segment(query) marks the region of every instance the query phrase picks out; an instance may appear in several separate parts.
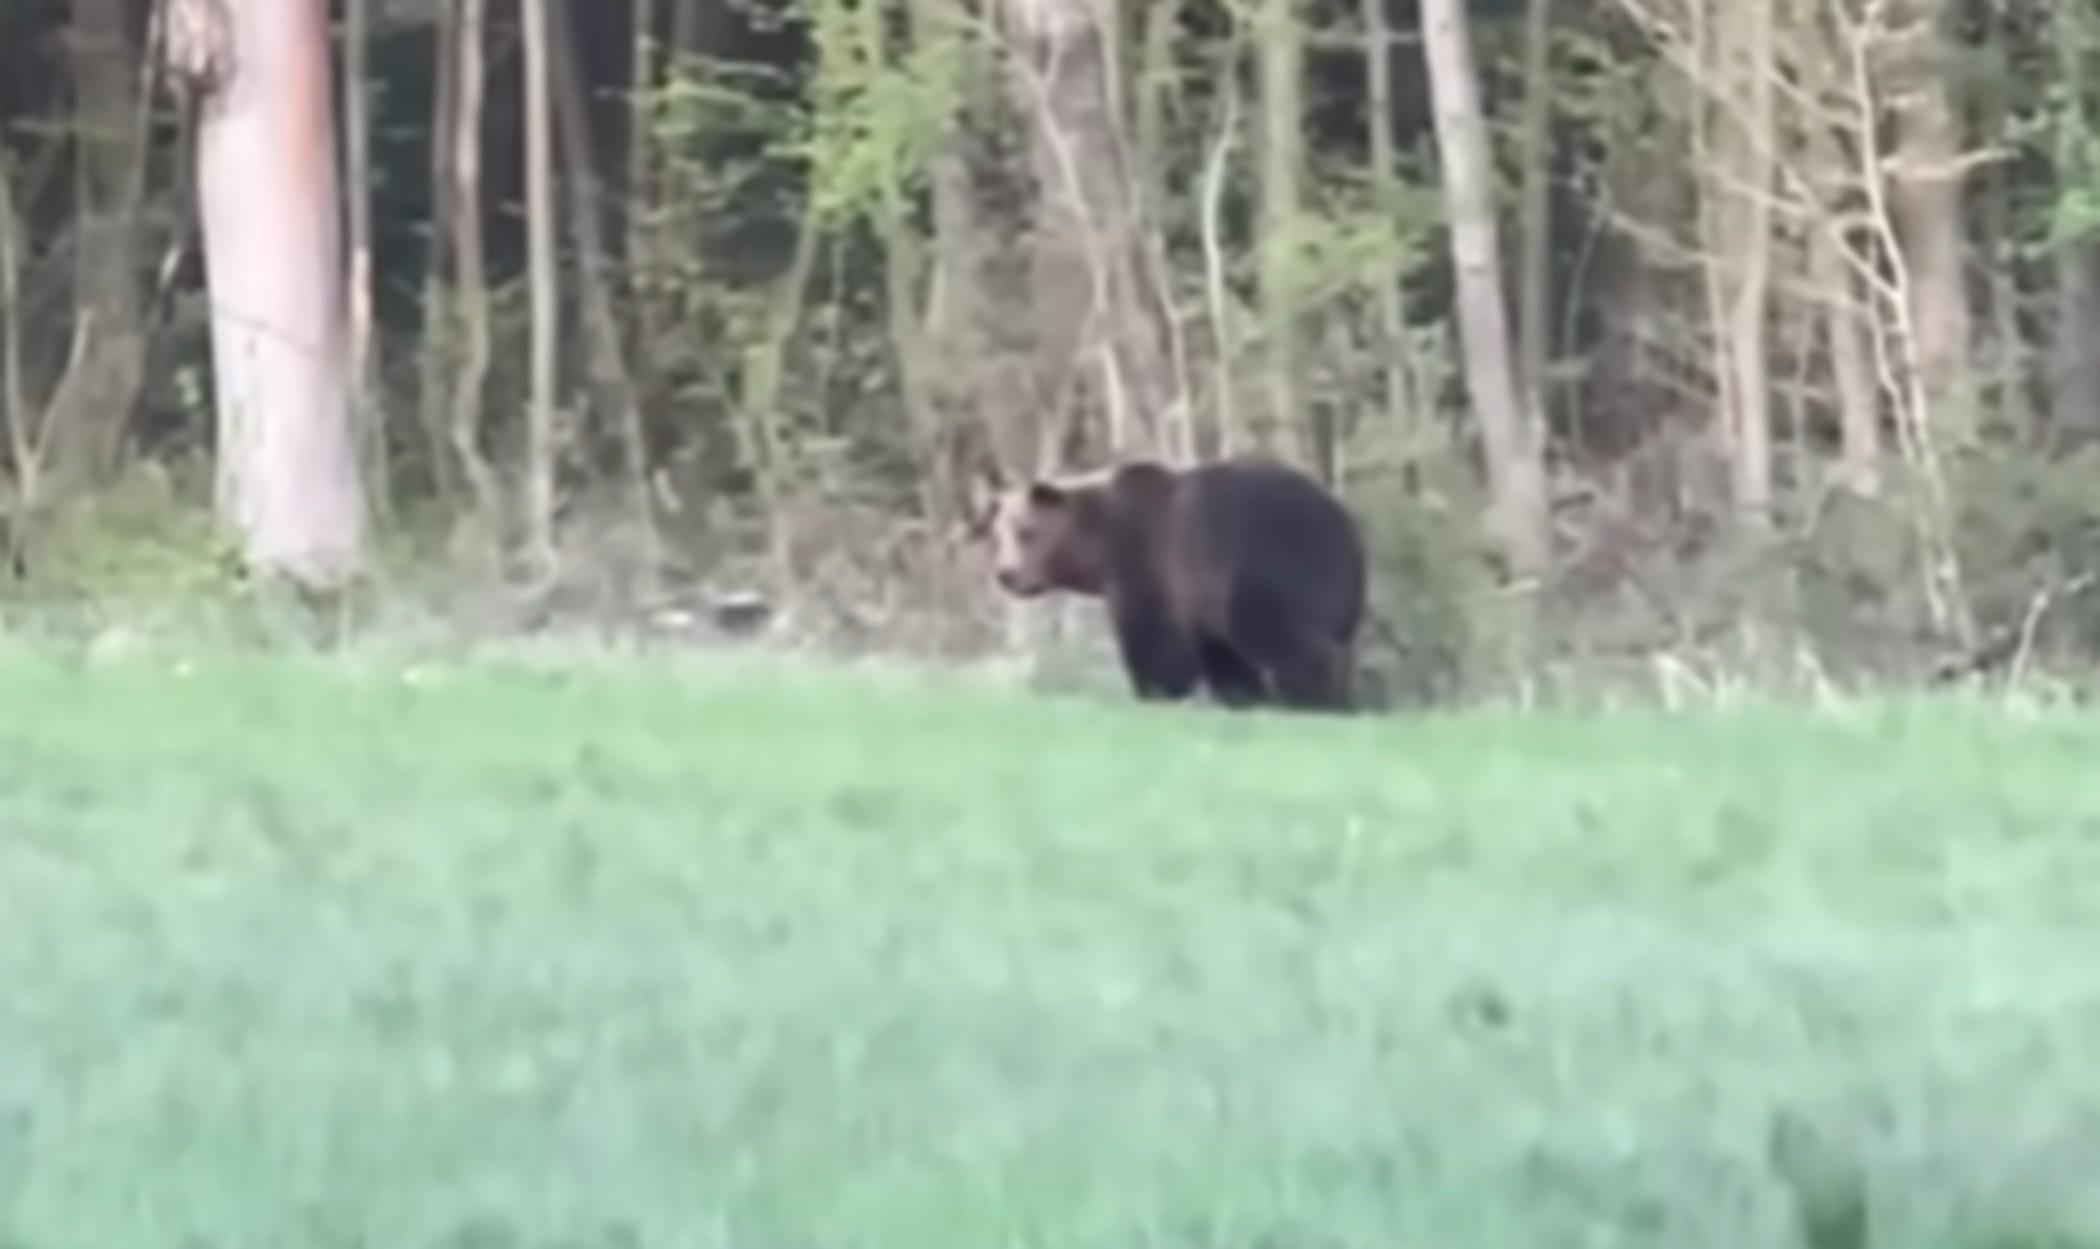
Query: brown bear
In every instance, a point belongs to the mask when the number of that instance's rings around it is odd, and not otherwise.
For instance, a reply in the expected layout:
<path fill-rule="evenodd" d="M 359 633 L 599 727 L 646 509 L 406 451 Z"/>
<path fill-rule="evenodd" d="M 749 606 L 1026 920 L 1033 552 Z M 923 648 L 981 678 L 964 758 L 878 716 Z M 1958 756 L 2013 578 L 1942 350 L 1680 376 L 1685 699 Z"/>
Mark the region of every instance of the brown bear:
<path fill-rule="evenodd" d="M 1128 679 L 1140 699 L 1182 699 L 1203 684 L 1218 702 L 1234 708 L 1269 703 L 1297 709 L 1343 711 L 1352 707 L 1353 643 L 1365 607 L 1365 557 L 1357 524 L 1340 502 L 1311 478 L 1274 460 L 1247 457 L 1178 470 L 1153 462 L 1128 463 L 1086 477 L 1042 480 L 999 492 L 978 518 L 994 540 L 997 582 L 1019 598 L 1064 591 L 1104 599 Z"/>

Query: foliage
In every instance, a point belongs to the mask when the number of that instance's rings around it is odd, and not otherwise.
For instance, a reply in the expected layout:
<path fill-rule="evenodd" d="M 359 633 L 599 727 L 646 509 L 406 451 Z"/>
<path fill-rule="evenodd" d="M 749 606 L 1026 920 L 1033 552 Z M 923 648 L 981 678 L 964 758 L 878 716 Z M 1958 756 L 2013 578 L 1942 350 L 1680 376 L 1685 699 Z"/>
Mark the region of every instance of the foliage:
<path fill-rule="evenodd" d="M 1348 493 L 1349 501 L 1362 522 L 1372 582 L 1369 608 L 1375 620 L 1366 626 L 1360 664 L 1373 688 L 1388 702 L 1403 705 L 1431 705 L 1475 695 L 1496 685 L 1504 674 L 1500 644 L 1508 641 L 1484 533 L 1467 519 L 1478 504 L 1461 485 L 1456 497 L 1439 492 L 1415 496 L 1393 488 L 1391 481 L 1372 477 Z"/>
<path fill-rule="evenodd" d="M 890 199 L 922 189 L 929 164 L 955 124 L 964 44 L 951 32 L 914 31 L 914 38 L 901 52 L 891 47 L 884 11 L 874 0 L 808 0 L 817 65 L 806 86 L 809 111 L 806 134 L 790 148 L 811 169 L 813 205 L 818 221 L 830 225 L 874 210 Z"/>

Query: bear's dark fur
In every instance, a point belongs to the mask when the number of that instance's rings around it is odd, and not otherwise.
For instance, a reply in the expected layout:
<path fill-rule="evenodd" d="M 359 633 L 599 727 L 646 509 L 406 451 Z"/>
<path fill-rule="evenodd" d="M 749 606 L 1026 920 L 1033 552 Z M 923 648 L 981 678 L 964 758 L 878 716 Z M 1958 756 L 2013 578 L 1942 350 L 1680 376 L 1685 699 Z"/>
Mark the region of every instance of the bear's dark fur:
<path fill-rule="evenodd" d="M 1128 463 L 1084 479 L 1041 480 L 1001 493 L 987 518 L 997 549 L 997 580 L 1008 592 L 1025 598 L 1060 590 L 1104 599 L 1126 671 L 1137 696 L 1146 699 L 1184 699 L 1202 683 L 1225 706 L 1273 703 L 1300 709 L 1347 710 L 1352 705 L 1353 643 L 1365 605 L 1365 558 L 1358 527 L 1345 507 L 1313 479 L 1278 462 L 1243 458 L 1178 470 L 1150 462 Z"/>

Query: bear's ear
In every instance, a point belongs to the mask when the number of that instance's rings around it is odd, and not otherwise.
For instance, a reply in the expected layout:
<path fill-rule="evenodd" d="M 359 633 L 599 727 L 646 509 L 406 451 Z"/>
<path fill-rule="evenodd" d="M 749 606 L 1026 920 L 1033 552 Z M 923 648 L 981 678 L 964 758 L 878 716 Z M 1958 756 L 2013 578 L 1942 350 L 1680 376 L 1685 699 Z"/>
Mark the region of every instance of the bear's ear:
<path fill-rule="evenodd" d="M 1067 496 L 1063 489 L 1052 483 L 1038 480 L 1032 483 L 1029 489 L 1028 499 L 1032 506 L 1048 508 L 1058 507 L 1066 502 Z"/>

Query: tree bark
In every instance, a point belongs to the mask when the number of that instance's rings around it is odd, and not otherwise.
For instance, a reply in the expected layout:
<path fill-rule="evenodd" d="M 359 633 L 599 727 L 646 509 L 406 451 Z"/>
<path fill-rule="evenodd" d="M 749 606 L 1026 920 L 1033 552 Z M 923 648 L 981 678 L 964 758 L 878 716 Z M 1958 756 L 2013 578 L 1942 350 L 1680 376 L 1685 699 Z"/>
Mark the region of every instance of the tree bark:
<path fill-rule="evenodd" d="M 2086 238 L 2063 243 L 2056 256 L 2058 324 L 2053 352 L 2054 382 L 2050 412 L 2055 440 L 2061 450 L 2100 442 L 2100 244 Z"/>
<path fill-rule="evenodd" d="M 564 10 L 550 50 L 554 97 L 567 168 L 572 232 L 577 250 L 578 277 L 598 405 L 614 417 L 613 439 L 619 447 L 622 475 L 630 516 L 636 527 L 644 575 L 653 578 L 656 560 L 654 524 L 647 483 L 648 463 L 639 398 L 625 355 L 605 264 L 603 225 L 599 208 L 600 184 L 593 152 L 581 78 L 572 44 L 573 28 Z"/>
<path fill-rule="evenodd" d="M 1165 311 L 1145 281 L 1142 223 L 1109 74 L 1109 49 L 1092 0 L 1004 0 L 1021 40 L 1021 89 L 1032 115 L 1032 162 L 1040 198 L 1034 276 L 1037 323 L 1046 327 L 1039 349 L 1055 421 L 1069 431 L 1103 423 L 1112 452 L 1149 454 L 1161 447 L 1160 419 L 1179 395 L 1166 346 Z"/>
<path fill-rule="evenodd" d="M 555 565 L 554 502 L 556 347 L 559 332 L 554 247 L 556 209 L 552 184 L 549 22 L 546 6 L 538 0 L 519 0 L 524 49 L 524 111 L 528 282 L 530 302 L 530 371 L 524 499 L 527 562 L 537 576 L 551 576 Z"/>
<path fill-rule="evenodd" d="M 350 402 L 374 509 L 384 514 L 389 497 L 383 404 L 378 403 L 372 387 L 377 371 L 374 335 L 369 86 L 368 81 L 369 0 L 344 0 L 343 71 L 342 75 L 343 119 L 346 141 L 349 318 L 348 339 Z"/>
<path fill-rule="evenodd" d="M 485 89 L 486 0 L 462 0 L 457 37 L 458 60 L 453 79 L 455 95 L 451 205 L 458 327 L 464 354 L 453 390 L 451 437 L 454 454 L 474 496 L 477 512 L 492 519 L 499 503 L 494 474 L 480 448 L 484 385 L 490 361 L 490 335 L 481 185 L 481 134 Z"/>
<path fill-rule="evenodd" d="M 172 0 L 167 44 L 172 64 L 202 94 L 197 149 L 201 217 L 211 301 L 215 396 L 219 422 L 218 506 L 240 535 L 250 564 L 316 588 L 337 586 L 361 566 L 365 514 L 348 411 L 338 207 L 326 12 L 321 0 Z"/>
<path fill-rule="evenodd" d="M 1816 219 L 1809 223 L 1808 256 L 1810 279 L 1818 291 L 1822 332 L 1827 344 L 1840 421 L 1839 479 L 1853 492 L 1870 498 L 1879 492 L 1885 450 L 1882 433 L 1883 393 L 1878 373 L 1872 327 L 1880 315 L 1878 294 L 1861 283 L 1860 270 L 1872 268 L 1874 249 L 1867 232 L 1844 228 L 1846 198 L 1857 183 L 1858 170 L 1850 164 L 1832 120 L 1809 118 L 1803 124 L 1805 162 L 1817 196 Z M 1802 58 L 1803 85 L 1809 98 L 1844 98 L 1849 88 L 1836 62 L 1827 58 Z"/>
<path fill-rule="evenodd" d="M 1501 267 L 1492 194 L 1488 141 L 1462 0 L 1422 0 L 1424 41 L 1449 218 L 1468 391 L 1485 446 L 1492 510 L 1491 527 L 1501 543 L 1512 572 L 1521 578 L 1543 574 L 1550 561 L 1544 474 L 1538 431 L 1522 404 L 1516 384 L 1500 277 Z"/>
<path fill-rule="evenodd" d="M 655 211 L 658 194 L 657 144 L 649 102 L 659 83 L 656 30 L 660 19 L 659 0 L 633 0 L 628 146 L 623 220 L 624 236 L 625 289 L 632 305 L 634 371 L 645 385 L 658 373 L 658 347 L 663 323 Z"/>
<path fill-rule="evenodd" d="M 945 526 L 966 503 L 972 463 L 954 452 L 972 439 L 979 454 L 998 445 L 992 429 L 982 421 L 993 400 L 991 336 L 982 322 L 991 310 L 980 285 L 986 247 L 972 207 L 971 136 L 982 84 L 981 61 L 972 42 L 958 37 L 956 0 L 909 0 L 913 45 L 921 50 L 933 45 L 955 68 L 961 90 L 946 138 L 929 157 L 931 232 L 926 295 L 914 339 L 921 376 L 908 378 L 925 410 L 922 455 L 927 457 L 925 503 L 935 524 Z"/>
<path fill-rule="evenodd" d="M 638 294 L 648 265 L 648 209 L 653 193 L 653 160 L 654 144 L 646 100 L 657 84 L 654 61 L 659 0 L 631 0 L 632 23 L 626 197 L 624 253 L 630 276 L 630 289 Z"/>
<path fill-rule="evenodd" d="M 1882 454 L 1879 395 L 1870 349 L 1860 319 L 1871 314 L 1862 297 L 1856 277 L 1841 250 L 1843 244 L 1819 224 L 1810 242 L 1814 278 L 1825 300 L 1822 317 L 1840 409 L 1840 470 L 1846 485 L 1855 492 L 1869 497 L 1878 491 Z"/>
<path fill-rule="evenodd" d="M 1521 126 L 1522 176 L 1519 332 L 1519 373 L 1529 411 L 1542 423 L 1547 412 L 1548 311 L 1551 271 L 1548 131 L 1551 119 L 1550 45 L 1552 0 L 1528 0 L 1525 23 L 1523 112 Z"/>
<path fill-rule="evenodd" d="M 1238 346 L 1226 276 L 1226 252 L 1222 206 L 1231 153 L 1241 127 L 1239 65 L 1241 53 L 1240 27 L 1236 24 L 1217 60 L 1219 89 L 1217 135 L 1206 154 L 1200 192 L 1200 224 L 1205 264 L 1205 288 L 1212 330 L 1213 385 L 1215 408 L 1215 444 L 1221 457 L 1237 453 L 1246 440 L 1234 403 L 1235 362 Z"/>
<path fill-rule="evenodd" d="M 92 485 L 108 481 L 120 466 L 123 441 L 144 374 L 145 342 L 136 213 L 144 153 L 139 105 L 137 52 L 128 23 L 133 6 L 123 0 L 74 0 L 68 38 L 69 59 L 77 103 L 77 153 L 75 281 L 75 316 L 88 322 L 81 367 L 53 399 L 49 419 L 52 438 L 49 469 L 54 486 Z"/>
<path fill-rule="evenodd" d="M 1961 440 L 1973 426 L 1974 415 L 1966 358 L 1971 319 L 1970 301 L 1964 277 L 1963 188 L 1960 127 L 1952 103 L 1942 0 L 1906 0 L 1890 5 L 1895 23 L 1889 51 L 1895 63 L 1888 78 L 1897 134 L 1890 199 L 1909 277 L 1909 309 L 1916 359 L 1927 407 L 1923 415 L 1943 436 Z"/>
<path fill-rule="evenodd" d="M 2089 231 L 2059 243 L 2055 253 L 2057 324 L 2050 361 L 2050 427 L 2056 446 L 2066 450 L 2100 441 L 2100 236 Z M 2096 118 L 2092 105 L 2090 68 L 2100 40 L 2100 19 L 2076 5 L 2064 4 L 2056 9 L 2050 31 L 2056 43 L 2060 76 L 2070 95 L 2068 115 L 2059 121 L 2055 174 L 2059 185 L 2092 187 L 2100 174 L 2092 159 Z"/>
<path fill-rule="evenodd" d="M 1720 258 L 1726 307 L 1726 364 L 1732 379 L 1726 390 L 1732 490 L 1738 518 L 1752 536 L 1769 532 L 1772 520 L 1772 451 L 1766 331 L 1770 263 L 1775 105 L 1772 27 L 1776 16 L 1768 5 L 1732 0 L 1725 13 L 1717 53 L 1725 89 L 1738 106 L 1723 112 L 1718 152 L 1725 176 L 1717 187 L 1724 209 L 1715 215 L 1721 233 L 1709 244 Z"/>
<path fill-rule="evenodd" d="M 933 380 L 942 372 L 930 358 L 937 340 L 929 330 L 938 310 L 922 305 L 918 293 L 925 262 L 912 206 L 900 181 L 885 178 L 876 195 L 872 219 L 881 244 L 884 269 L 884 317 L 898 371 L 899 390 L 908 424 L 913 455 L 919 462 L 920 499 L 925 515 L 940 518 L 949 496 L 936 485 L 934 468 L 942 442 L 942 414 Z M 887 13 L 879 6 L 864 3 L 857 12 L 863 62 L 876 72 L 892 72 Z M 929 4 L 917 2 L 908 5 L 910 41 L 932 40 L 939 23 Z M 944 205 L 936 171 L 935 210 L 954 205 Z"/>
<path fill-rule="evenodd" d="M 1373 186 L 1387 214 L 1395 213 L 1398 187 L 1393 116 L 1394 101 L 1391 74 L 1392 52 L 1387 0 L 1361 0 L 1362 19 L 1365 28 L 1369 109 L 1369 151 Z M 1407 330 L 1401 293 L 1403 266 L 1398 257 L 1377 280 L 1379 318 L 1386 341 L 1383 360 L 1385 406 L 1392 436 L 1401 450 L 1403 477 L 1411 481 L 1415 473 L 1417 423 L 1410 397 Z"/>
<path fill-rule="evenodd" d="M 10 464 L 15 482 L 15 519 L 8 537 L 17 540 L 22 518 L 38 503 L 39 469 L 37 430 L 32 427 L 22 369 L 20 267 L 22 245 L 15 206 L 12 165 L 6 152 L 0 152 L 0 415 L 7 427 Z"/>
<path fill-rule="evenodd" d="M 1301 84 L 1303 57 L 1301 33 L 1291 0 L 1260 0 L 1255 30 L 1259 76 L 1260 225 L 1257 248 L 1265 343 L 1262 355 L 1268 419 L 1253 428 L 1255 445 L 1273 453 L 1280 445 L 1306 446 L 1308 442 L 1300 411 L 1299 371 L 1302 319 L 1298 305 L 1298 260 L 1296 242 L 1301 195 L 1303 110 Z"/>
<path fill-rule="evenodd" d="M 1171 101 L 1178 93 L 1173 84 L 1175 71 L 1173 43 L 1180 18 L 1182 0 L 1148 0 L 1144 14 L 1135 122 L 1135 138 L 1143 201 L 1152 213 L 1161 213 L 1169 201 L 1166 174 L 1168 167 L 1166 116 Z"/>
<path fill-rule="evenodd" d="M 427 444 L 432 488 L 442 501 L 452 500 L 459 479 L 450 433 L 454 364 L 449 355 L 454 338 L 453 303 L 446 276 L 448 247 L 456 232 L 453 183 L 458 168 L 453 156 L 456 146 L 461 25 L 458 5 L 439 6 L 434 35 L 435 83 L 430 125 L 431 234 L 422 279 L 423 338 L 418 351 L 418 404 Z"/>

